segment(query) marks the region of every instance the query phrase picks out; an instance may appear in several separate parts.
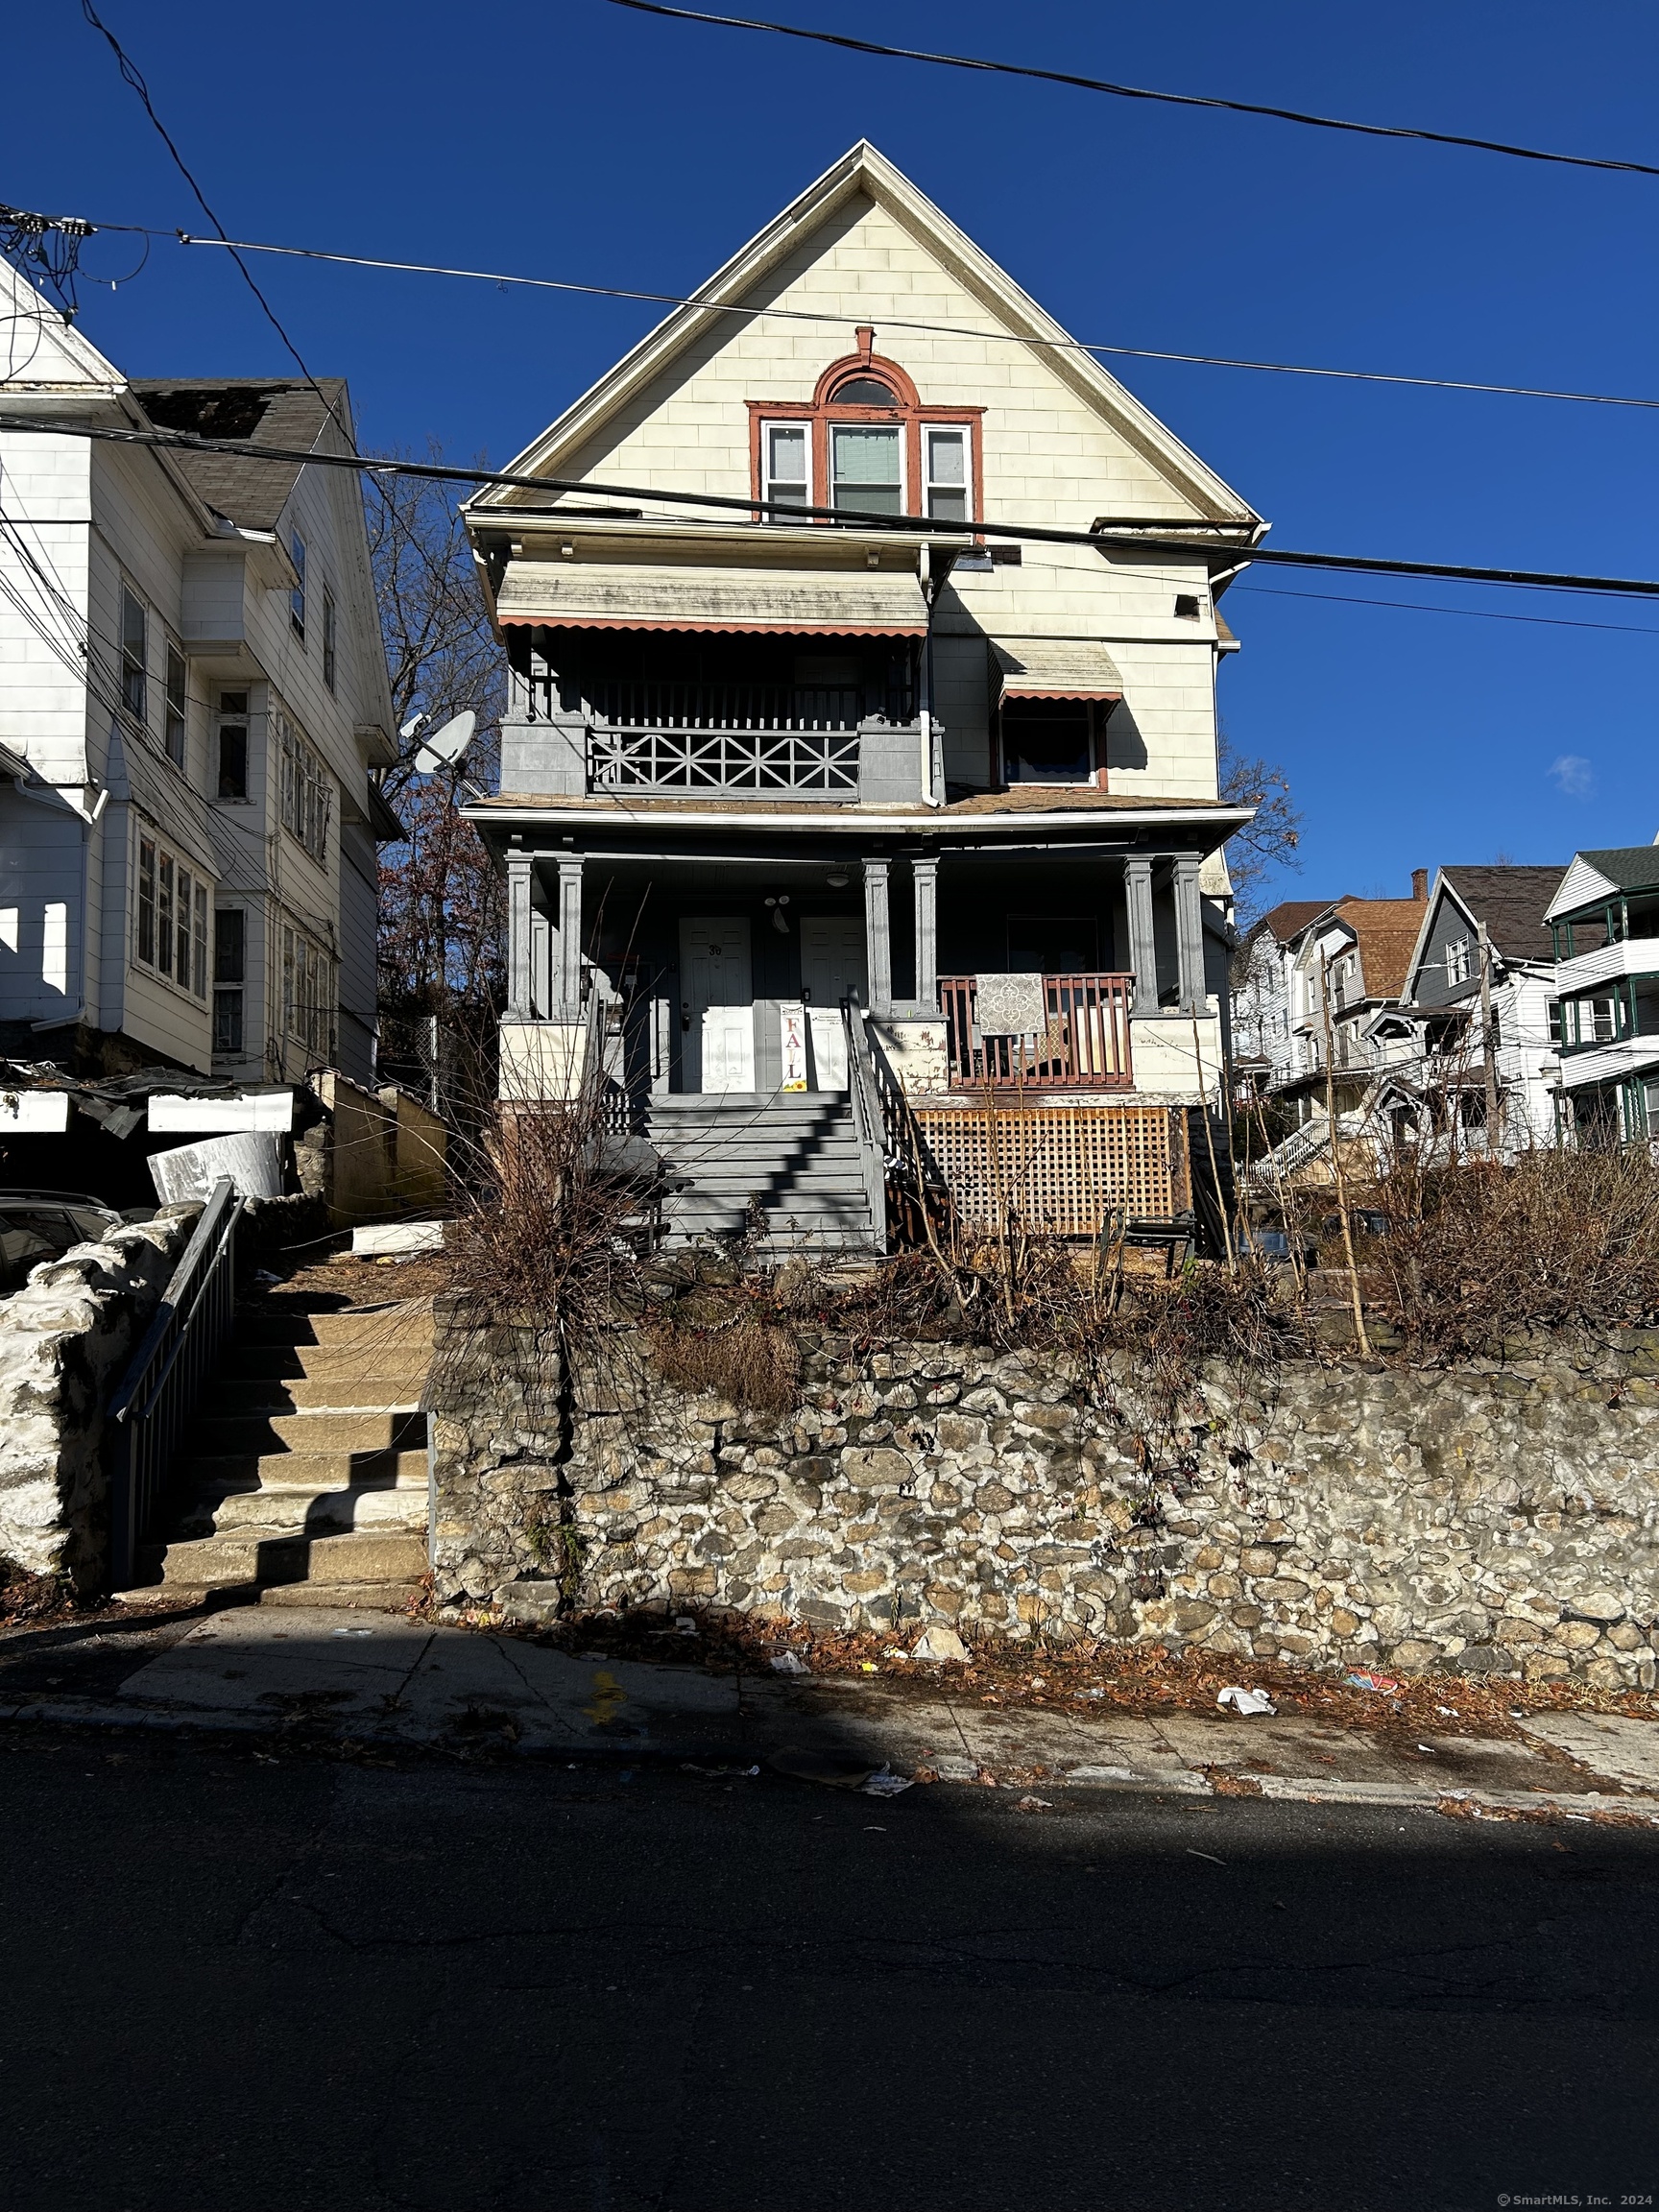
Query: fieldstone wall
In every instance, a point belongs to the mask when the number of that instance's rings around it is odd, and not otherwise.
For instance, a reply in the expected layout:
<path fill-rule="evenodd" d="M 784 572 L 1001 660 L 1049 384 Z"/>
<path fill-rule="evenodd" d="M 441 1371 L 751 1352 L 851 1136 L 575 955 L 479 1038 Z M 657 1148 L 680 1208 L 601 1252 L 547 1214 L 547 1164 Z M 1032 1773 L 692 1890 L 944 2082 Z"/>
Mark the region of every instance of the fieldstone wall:
<path fill-rule="evenodd" d="M 965 1633 L 1097 1635 L 1249 1654 L 1654 1687 L 1659 1581 L 1659 1333 L 1622 1333 L 1599 1341 L 1520 1340 L 1515 1358 L 1448 1370 L 1303 1363 L 1241 1374 L 1210 1367 L 1172 1424 L 1128 1359 L 1090 1382 L 1067 1360 L 913 1343 L 869 1353 L 834 1336 L 806 1337 L 802 1404 L 781 1421 L 669 1389 L 645 1364 L 635 1334 L 569 1389 L 529 1334 L 469 1339 L 449 1334 L 435 1372 L 436 1551 L 440 1599 L 534 1613 L 565 1604 L 726 1608 L 903 1633 L 939 1620 Z"/>
<path fill-rule="evenodd" d="M 29 1575 L 65 1575 L 79 1592 L 98 1589 L 107 1575 L 108 1524 L 103 1409 L 141 1339 L 202 1209 L 197 1203 L 163 1207 L 146 1223 L 122 1228 L 35 1268 L 22 1287 L 0 1301 L 0 1564 Z"/>

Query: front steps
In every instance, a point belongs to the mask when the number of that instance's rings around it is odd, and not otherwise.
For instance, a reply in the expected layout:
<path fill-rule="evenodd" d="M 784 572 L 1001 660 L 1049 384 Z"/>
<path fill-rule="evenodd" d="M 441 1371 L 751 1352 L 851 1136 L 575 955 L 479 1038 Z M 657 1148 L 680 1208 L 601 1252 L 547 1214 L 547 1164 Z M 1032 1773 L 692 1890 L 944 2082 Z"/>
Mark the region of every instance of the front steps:
<path fill-rule="evenodd" d="M 400 1609 L 420 1591 L 427 1567 L 428 1479 L 425 1416 L 419 1404 L 433 1352 L 430 1307 L 415 1304 L 243 1317 L 220 1375 L 204 1395 L 178 1474 L 173 1533 L 140 1552 L 141 1585 L 129 1598 L 183 1601 L 211 1593 L 257 1599 L 259 1602 Z"/>
<path fill-rule="evenodd" d="M 851 1101 L 844 1093 L 788 1093 L 770 1095 L 692 1094 L 653 1096 L 648 1103 L 645 1134 L 664 1163 L 672 1189 L 662 1207 L 665 1241 L 669 1246 L 743 1235 L 757 1210 L 764 1242 L 774 1250 L 834 1251 L 878 1249 L 880 1240 L 867 1195 Z"/>

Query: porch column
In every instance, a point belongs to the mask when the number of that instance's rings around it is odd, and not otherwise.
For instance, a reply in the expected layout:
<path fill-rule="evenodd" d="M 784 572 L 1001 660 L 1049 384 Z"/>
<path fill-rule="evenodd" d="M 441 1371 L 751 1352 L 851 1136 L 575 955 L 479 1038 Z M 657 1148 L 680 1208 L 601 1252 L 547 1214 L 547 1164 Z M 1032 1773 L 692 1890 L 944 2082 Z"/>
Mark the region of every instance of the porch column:
<path fill-rule="evenodd" d="M 1134 977 L 1133 1015 L 1151 1016 L 1159 1011 L 1151 879 L 1151 858 L 1144 856 L 1130 856 L 1125 863 L 1125 885 L 1130 958 Z"/>
<path fill-rule="evenodd" d="M 562 853 L 558 856 L 558 937 L 555 957 L 554 1019 L 568 1022 L 576 1022 L 580 1013 L 583 856 L 579 854 Z"/>
<path fill-rule="evenodd" d="M 1200 856 L 1189 854 L 1175 857 L 1172 885 L 1176 926 L 1179 1004 L 1183 1012 L 1204 1014 L 1207 1000 L 1202 917 L 1199 888 Z"/>
<path fill-rule="evenodd" d="M 920 1006 L 936 1009 L 938 1005 L 937 958 L 937 856 L 916 858 L 913 862 L 915 931 L 915 999 Z"/>
<path fill-rule="evenodd" d="M 508 998 L 505 1018 L 518 1022 L 533 1020 L 533 982 L 531 871 L 531 855 L 515 851 L 507 855 L 507 966 Z"/>
<path fill-rule="evenodd" d="M 863 866 L 868 977 L 873 1010 L 886 1013 L 892 1006 L 892 954 L 889 905 L 889 863 L 884 859 L 866 859 Z"/>

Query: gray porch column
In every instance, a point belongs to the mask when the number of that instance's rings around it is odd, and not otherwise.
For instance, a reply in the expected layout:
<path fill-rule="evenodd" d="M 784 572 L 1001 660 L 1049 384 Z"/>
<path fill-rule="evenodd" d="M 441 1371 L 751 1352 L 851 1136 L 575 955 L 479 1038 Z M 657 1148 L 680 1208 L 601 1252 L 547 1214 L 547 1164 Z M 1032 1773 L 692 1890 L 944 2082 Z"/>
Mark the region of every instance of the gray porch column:
<path fill-rule="evenodd" d="M 889 906 L 889 863 L 885 860 L 867 859 L 863 866 L 868 977 L 872 1007 L 878 1012 L 887 1012 L 892 1006 L 892 955 Z"/>
<path fill-rule="evenodd" d="M 1179 1003 L 1182 1011 L 1204 1014 L 1207 1000 L 1202 919 L 1199 887 L 1200 857 L 1190 854 L 1175 857 L 1172 886 L 1176 925 Z"/>
<path fill-rule="evenodd" d="M 1150 857 L 1136 855 L 1125 860 L 1125 886 L 1130 959 L 1134 976 L 1133 1016 L 1151 1016 L 1159 1012 Z"/>
<path fill-rule="evenodd" d="M 529 854 L 513 851 L 507 857 L 507 966 L 508 1000 L 505 1019 L 525 1022 L 533 1018 L 533 981 L 531 874 L 533 862 Z"/>
<path fill-rule="evenodd" d="M 579 854 L 562 853 L 558 856 L 558 932 L 555 958 L 554 1019 L 564 1022 L 576 1022 L 580 1012 L 583 856 Z"/>
<path fill-rule="evenodd" d="M 938 1004 L 937 950 L 937 857 L 917 857 L 913 862 L 915 930 L 915 999 L 919 1005 L 936 1009 Z"/>

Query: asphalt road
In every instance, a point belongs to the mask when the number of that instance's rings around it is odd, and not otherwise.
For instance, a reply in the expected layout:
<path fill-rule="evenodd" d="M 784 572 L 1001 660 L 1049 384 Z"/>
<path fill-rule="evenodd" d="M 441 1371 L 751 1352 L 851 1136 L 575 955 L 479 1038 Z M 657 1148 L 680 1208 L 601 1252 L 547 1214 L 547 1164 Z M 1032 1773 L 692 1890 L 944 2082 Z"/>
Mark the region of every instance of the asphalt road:
<path fill-rule="evenodd" d="M 919 1787 L 890 1803 L 768 1776 L 727 1783 L 662 1768 L 351 1758 L 72 1734 L 0 1740 L 4 1951 L 0 1957 L 0 2201 L 32 2212 L 268 2212 L 548 2206 L 563 2212 L 1025 2212 L 1028 2207 L 1149 2212 L 1459 2212 L 1534 2199 L 1642 2205 L 1659 2193 L 1655 1961 L 1659 1954 L 1659 1838 L 1583 1825 L 1533 1827 L 1244 1800 L 1167 1801 L 1070 1791 L 1048 1811 L 1019 1812 L 1012 1791 Z"/>

